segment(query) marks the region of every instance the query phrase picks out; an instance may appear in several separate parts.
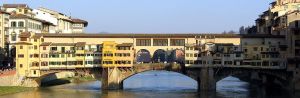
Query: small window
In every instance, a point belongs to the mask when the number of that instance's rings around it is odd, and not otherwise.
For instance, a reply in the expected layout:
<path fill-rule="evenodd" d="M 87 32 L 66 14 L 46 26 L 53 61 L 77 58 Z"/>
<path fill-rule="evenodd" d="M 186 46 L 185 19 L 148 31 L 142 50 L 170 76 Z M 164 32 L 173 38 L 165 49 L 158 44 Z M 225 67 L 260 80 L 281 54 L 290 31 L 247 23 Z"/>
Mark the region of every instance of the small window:
<path fill-rule="evenodd" d="M 37 46 L 35 44 L 34 49 L 35 50 L 37 50 Z"/>
<path fill-rule="evenodd" d="M 20 68 L 24 67 L 23 66 L 23 64 L 20 64 Z"/>
<path fill-rule="evenodd" d="M 23 46 L 20 46 L 20 49 L 23 49 Z"/>

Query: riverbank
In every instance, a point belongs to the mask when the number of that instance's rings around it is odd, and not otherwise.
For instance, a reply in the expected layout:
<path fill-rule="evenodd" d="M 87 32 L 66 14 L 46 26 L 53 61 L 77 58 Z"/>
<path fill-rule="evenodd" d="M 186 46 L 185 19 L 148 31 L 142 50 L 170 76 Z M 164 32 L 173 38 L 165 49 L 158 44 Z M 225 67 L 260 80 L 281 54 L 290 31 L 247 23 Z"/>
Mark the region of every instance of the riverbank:
<path fill-rule="evenodd" d="M 12 86 L 0 86 L 0 96 L 3 95 L 16 93 L 28 91 L 34 90 L 34 88 L 26 87 Z"/>

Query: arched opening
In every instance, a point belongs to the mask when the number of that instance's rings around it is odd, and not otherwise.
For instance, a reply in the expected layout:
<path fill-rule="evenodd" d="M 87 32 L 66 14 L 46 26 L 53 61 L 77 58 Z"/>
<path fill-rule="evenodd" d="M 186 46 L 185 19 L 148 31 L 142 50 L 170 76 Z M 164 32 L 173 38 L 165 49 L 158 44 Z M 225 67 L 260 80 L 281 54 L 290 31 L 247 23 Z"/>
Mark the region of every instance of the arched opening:
<path fill-rule="evenodd" d="M 230 74 L 224 75 L 216 78 L 217 84 L 216 83 L 216 88 L 218 92 L 226 92 L 231 91 L 238 92 L 253 93 L 257 93 L 257 91 L 263 91 L 261 92 L 270 91 L 269 93 L 272 93 L 280 91 L 285 91 L 285 85 L 287 85 L 288 84 L 286 80 L 278 75 L 267 72 L 256 72 L 238 71 Z"/>
<path fill-rule="evenodd" d="M 139 63 L 147 63 L 151 62 L 151 56 L 149 51 L 145 49 L 142 49 L 138 51 L 136 57 L 136 62 Z"/>
<path fill-rule="evenodd" d="M 168 90 L 172 91 L 183 90 L 190 90 L 194 91 L 197 90 L 197 81 L 187 76 L 180 73 L 167 71 L 144 71 L 146 72 L 139 73 L 134 75 L 127 78 L 123 81 L 124 89 L 131 90 L 142 90 L 140 91 L 147 90 Z"/>
<path fill-rule="evenodd" d="M 175 49 L 177 50 L 173 50 L 169 56 L 169 62 L 183 63 L 184 63 L 185 59 L 185 54 L 183 50 Z"/>
<path fill-rule="evenodd" d="M 67 71 L 63 72 L 55 72 L 47 74 L 44 75 L 40 77 L 38 81 L 40 81 L 40 86 L 42 87 L 46 87 L 50 86 L 59 85 L 70 83 L 71 83 L 71 78 L 74 77 L 75 77 L 75 73 L 74 72 L 70 72 Z"/>
<path fill-rule="evenodd" d="M 155 51 L 153 55 L 153 62 L 158 63 L 162 62 L 166 62 L 167 60 L 167 52 L 165 50 L 159 49 Z"/>

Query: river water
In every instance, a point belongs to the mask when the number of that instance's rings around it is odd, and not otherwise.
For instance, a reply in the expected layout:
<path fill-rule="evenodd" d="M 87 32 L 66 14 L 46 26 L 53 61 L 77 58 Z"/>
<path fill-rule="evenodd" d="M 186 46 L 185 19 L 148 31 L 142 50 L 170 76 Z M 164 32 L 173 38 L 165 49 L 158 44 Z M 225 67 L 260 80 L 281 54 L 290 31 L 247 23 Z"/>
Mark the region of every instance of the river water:
<path fill-rule="evenodd" d="M 197 83 L 192 79 L 180 74 L 171 72 L 161 71 L 150 71 L 133 76 L 124 81 L 124 90 L 109 91 L 105 91 L 101 90 L 101 82 L 97 81 L 80 83 L 73 83 L 62 85 L 40 88 L 36 90 L 1 96 L 0 98 L 300 98 L 300 93 L 291 93 L 284 91 L 279 90 L 275 90 L 270 91 L 262 88 L 258 88 L 257 86 L 253 86 L 236 78 L 232 77 L 228 77 L 222 80 L 217 83 L 217 90 L 214 92 L 197 92 Z"/>

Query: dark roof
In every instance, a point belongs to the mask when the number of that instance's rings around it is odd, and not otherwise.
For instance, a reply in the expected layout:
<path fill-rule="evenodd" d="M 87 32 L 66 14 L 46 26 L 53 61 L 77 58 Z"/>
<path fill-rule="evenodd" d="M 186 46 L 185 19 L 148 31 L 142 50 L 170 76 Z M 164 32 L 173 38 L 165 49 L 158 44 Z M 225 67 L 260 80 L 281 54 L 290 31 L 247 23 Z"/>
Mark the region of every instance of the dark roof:
<path fill-rule="evenodd" d="M 241 37 L 242 38 L 285 38 L 285 36 L 281 35 L 276 35 L 262 34 L 244 34 L 240 35 Z"/>
<path fill-rule="evenodd" d="M 15 44 L 15 45 L 19 45 L 20 44 L 25 45 L 23 44 L 27 45 L 31 45 L 31 43 L 27 42 L 18 42 L 16 43 Z"/>
<path fill-rule="evenodd" d="M 73 22 L 71 19 L 59 18 L 65 21 Z"/>
<path fill-rule="evenodd" d="M 75 43 L 52 43 L 51 46 L 75 46 Z"/>
<path fill-rule="evenodd" d="M 31 33 L 27 32 L 24 32 L 20 33 L 19 37 L 21 38 L 22 37 L 26 37 L 27 38 L 31 36 Z"/>
<path fill-rule="evenodd" d="M 73 23 L 80 23 L 84 24 L 85 28 L 88 24 L 88 22 L 84 20 L 78 19 L 71 19 Z"/>
<path fill-rule="evenodd" d="M 3 4 L 3 7 L 6 8 L 28 8 L 28 5 L 26 4 Z"/>
<path fill-rule="evenodd" d="M 222 46 L 234 46 L 234 44 L 232 43 L 215 43 L 215 45 Z"/>
<path fill-rule="evenodd" d="M 41 46 L 47 46 L 51 45 L 51 42 L 43 42 L 43 43 L 39 45 Z"/>
<path fill-rule="evenodd" d="M 10 19 L 30 19 L 34 20 L 39 21 L 45 24 L 53 25 L 55 25 L 50 22 L 43 20 L 32 17 L 26 15 L 20 14 L 15 14 L 13 15 L 12 16 L 11 14 Z"/>
<path fill-rule="evenodd" d="M 37 39 L 41 38 L 41 35 L 36 35 L 36 34 L 32 36 L 32 38 Z"/>
<path fill-rule="evenodd" d="M 123 47 L 121 46 L 125 47 L 129 47 L 133 46 L 133 43 L 121 43 L 123 44 L 118 44 L 117 47 Z"/>
<path fill-rule="evenodd" d="M 9 14 L 11 13 L 1 10 L 0 9 L 0 14 Z"/>
<path fill-rule="evenodd" d="M 77 42 L 75 45 L 75 46 L 80 47 L 85 46 L 86 42 Z"/>

